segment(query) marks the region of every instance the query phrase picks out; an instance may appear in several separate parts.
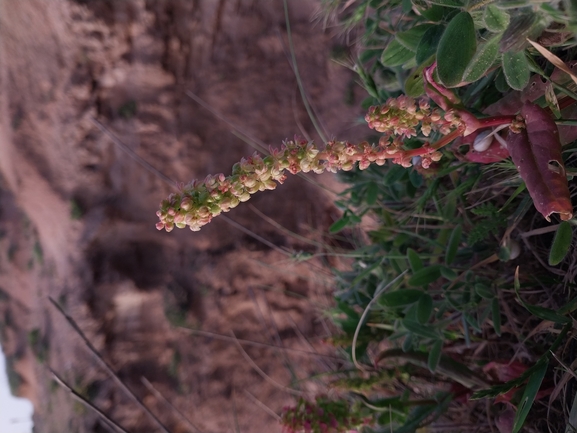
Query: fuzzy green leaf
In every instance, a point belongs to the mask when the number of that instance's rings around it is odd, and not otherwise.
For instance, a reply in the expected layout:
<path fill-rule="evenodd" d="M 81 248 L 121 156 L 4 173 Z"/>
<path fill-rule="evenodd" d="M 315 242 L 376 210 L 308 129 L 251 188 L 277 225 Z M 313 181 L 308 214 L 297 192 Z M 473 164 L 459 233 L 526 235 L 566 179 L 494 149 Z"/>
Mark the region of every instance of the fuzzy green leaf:
<path fill-rule="evenodd" d="M 412 275 L 408 282 L 409 286 L 426 286 L 436 280 L 441 276 L 440 265 L 434 265 L 419 270 Z"/>
<path fill-rule="evenodd" d="M 475 291 L 477 295 L 478 295 L 482 298 L 490 300 L 494 298 L 495 296 L 494 292 L 490 289 L 492 288 L 482 283 L 476 283 L 474 286 Z"/>
<path fill-rule="evenodd" d="M 420 298 L 417 303 L 417 319 L 420 324 L 426 324 L 429 320 L 432 314 L 433 310 L 433 301 L 432 297 L 428 294 L 424 293 Z"/>
<path fill-rule="evenodd" d="M 416 60 L 418 64 L 424 62 L 432 56 L 436 55 L 438 45 L 441 38 L 443 34 L 445 29 L 445 25 L 434 25 L 426 30 L 426 31 L 419 43 L 416 50 Z"/>
<path fill-rule="evenodd" d="M 503 71 L 507 82 L 510 87 L 516 90 L 523 90 L 529 82 L 530 74 L 529 64 L 524 51 L 514 52 L 510 51 L 503 53 L 502 64 L 503 62 Z"/>
<path fill-rule="evenodd" d="M 429 326 L 422 325 L 415 321 L 408 319 L 404 319 L 402 322 L 403 326 L 410 332 L 416 335 L 424 338 L 428 338 L 436 340 L 439 338 L 439 334 L 435 329 Z"/>
<path fill-rule="evenodd" d="M 407 248 L 407 258 L 409 262 L 411 269 L 414 273 L 418 271 L 423 268 L 423 263 L 419 255 L 416 251 L 411 248 Z"/>
<path fill-rule="evenodd" d="M 463 75 L 476 50 L 476 37 L 473 19 L 469 13 L 464 11 L 457 14 L 449 23 L 442 36 L 438 46 L 437 53 L 438 71 L 439 77 L 443 84 L 448 87 L 453 87 L 459 84 L 462 80 Z"/>
<path fill-rule="evenodd" d="M 560 222 L 560 224 L 556 232 L 551 248 L 548 261 L 550 266 L 555 266 L 562 262 L 569 251 L 572 241 L 572 227 L 570 223 L 566 221 Z"/>
<path fill-rule="evenodd" d="M 419 300 L 423 294 L 423 292 L 419 290 L 413 289 L 402 289 L 386 293 L 380 296 L 378 303 L 383 306 L 391 308 L 396 308 L 405 306 L 413 304 Z"/>
<path fill-rule="evenodd" d="M 342 217 L 333 223 L 329 228 L 329 232 L 331 233 L 335 233 L 340 231 L 346 227 L 350 222 L 350 218 L 346 215 L 342 215 L 344 216 Z"/>
<path fill-rule="evenodd" d="M 396 40 L 392 40 L 388 46 L 383 52 L 381 56 L 381 63 L 385 66 L 392 67 L 401 65 L 405 63 L 411 59 L 415 55 L 412 51 L 406 48 L 402 45 Z"/>
<path fill-rule="evenodd" d="M 469 64 L 463 75 L 463 81 L 469 82 L 473 82 L 481 78 L 491 68 L 498 56 L 499 52 L 499 43 L 500 37 L 497 35 L 479 47 L 473 59 Z"/>
<path fill-rule="evenodd" d="M 440 270 L 441 274 L 442 277 L 447 279 L 447 280 L 451 281 L 455 280 L 458 276 L 456 272 L 452 269 L 450 267 L 444 266 L 440 266 Z"/>
<path fill-rule="evenodd" d="M 428 362 L 427 362 L 429 370 L 434 373 L 438 365 L 441 358 L 443 345 L 443 340 L 439 340 L 434 343 L 428 356 Z"/>
<path fill-rule="evenodd" d="M 414 27 L 407 31 L 399 32 L 395 35 L 396 40 L 402 45 L 406 48 L 414 52 L 416 52 L 419 44 L 427 30 L 432 27 L 432 24 L 421 24 Z"/>
<path fill-rule="evenodd" d="M 483 17 L 486 28 L 490 31 L 495 32 L 499 32 L 503 31 L 508 27 L 510 20 L 509 14 L 506 12 L 493 5 L 489 5 L 485 8 Z"/>
<path fill-rule="evenodd" d="M 405 81 L 404 87 L 406 95 L 415 98 L 419 97 L 425 93 L 423 72 L 424 68 L 431 65 L 435 57 L 431 56 L 409 75 Z M 411 173 L 418 173 L 415 171 L 411 171 Z"/>

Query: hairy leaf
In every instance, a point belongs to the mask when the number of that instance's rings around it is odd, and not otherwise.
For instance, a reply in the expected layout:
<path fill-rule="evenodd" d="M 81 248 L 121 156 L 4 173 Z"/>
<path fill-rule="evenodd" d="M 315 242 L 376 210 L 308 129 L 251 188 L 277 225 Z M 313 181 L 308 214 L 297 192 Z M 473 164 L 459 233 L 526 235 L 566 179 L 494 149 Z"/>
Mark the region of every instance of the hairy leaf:
<path fill-rule="evenodd" d="M 440 40 L 445 30 L 445 25 L 435 25 L 427 29 L 419 43 L 416 50 L 416 59 L 418 63 L 424 62 L 432 56 L 436 55 L 437 48 Z"/>
<path fill-rule="evenodd" d="M 448 24 L 439 43 L 437 51 L 438 73 L 441 81 L 447 87 L 453 87 L 458 85 L 462 80 L 463 74 L 474 55 L 476 50 L 476 37 L 473 19 L 468 12 L 459 12 Z"/>
<path fill-rule="evenodd" d="M 567 220 L 573 217 L 573 211 L 562 155 L 562 149 L 556 124 L 548 113 L 542 108 L 537 105 L 527 102 L 522 106 L 521 114 L 527 126 L 517 134 L 510 132 L 507 138 L 507 145 L 513 161 L 525 183 L 536 208 L 549 221 L 552 213 L 559 213 L 561 220 Z"/>
<path fill-rule="evenodd" d="M 524 51 L 514 52 L 508 51 L 508 52 L 503 53 L 502 63 L 503 61 L 503 71 L 508 84 L 512 88 L 516 90 L 522 90 L 529 84 L 530 74 L 529 65 Z"/>
<path fill-rule="evenodd" d="M 421 24 L 413 27 L 409 30 L 397 33 L 395 37 L 398 42 L 406 48 L 414 52 L 416 52 L 419 44 L 427 30 L 433 25 L 431 24 Z"/>
<path fill-rule="evenodd" d="M 496 35 L 478 48 L 473 60 L 469 64 L 466 69 L 463 76 L 463 81 L 469 82 L 473 82 L 481 78 L 491 67 L 497 58 L 499 51 L 499 47 L 500 35 Z"/>
<path fill-rule="evenodd" d="M 388 46 L 383 52 L 381 56 L 381 63 L 385 66 L 392 67 L 401 65 L 405 63 L 413 57 L 414 53 L 410 50 L 406 48 L 402 45 L 396 40 L 392 40 Z"/>
<path fill-rule="evenodd" d="M 489 31 L 496 32 L 504 31 L 508 27 L 510 20 L 509 14 L 506 12 L 493 5 L 488 5 L 485 10 L 483 16 L 486 27 Z"/>

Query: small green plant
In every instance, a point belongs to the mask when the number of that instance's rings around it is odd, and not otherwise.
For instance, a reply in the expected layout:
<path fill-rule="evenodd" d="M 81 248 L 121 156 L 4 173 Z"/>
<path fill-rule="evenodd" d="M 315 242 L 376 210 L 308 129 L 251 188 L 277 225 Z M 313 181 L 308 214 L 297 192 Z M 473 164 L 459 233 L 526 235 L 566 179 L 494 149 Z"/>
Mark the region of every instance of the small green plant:
<path fill-rule="evenodd" d="M 38 240 L 34 243 L 33 250 L 33 256 L 35 261 L 41 264 L 43 263 L 43 250 L 41 245 L 39 241 Z"/>
<path fill-rule="evenodd" d="M 81 207 L 77 201 L 73 199 L 71 200 L 70 201 L 70 216 L 72 220 L 77 220 L 81 219 L 84 213 Z"/>
<path fill-rule="evenodd" d="M 122 118 L 128 120 L 132 118 L 136 115 L 137 111 L 137 105 L 136 101 L 132 100 L 129 100 L 121 106 L 119 107 L 118 111 L 118 115 Z"/>
<path fill-rule="evenodd" d="M 283 427 L 283 432 L 290 433 L 297 433 L 301 432 L 314 433 L 345 433 L 359 428 L 363 426 L 372 424 L 371 416 L 363 416 L 362 409 L 358 404 L 353 408 L 346 400 L 333 400 L 320 396 L 313 402 L 300 398 L 295 407 L 284 407 L 281 419 L 281 424 Z"/>
<path fill-rule="evenodd" d="M 41 335 L 40 329 L 34 327 L 28 334 L 28 343 L 30 347 L 35 355 L 38 362 L 42 363 L 46 362 L 49 350 L 48 340 Z"/>

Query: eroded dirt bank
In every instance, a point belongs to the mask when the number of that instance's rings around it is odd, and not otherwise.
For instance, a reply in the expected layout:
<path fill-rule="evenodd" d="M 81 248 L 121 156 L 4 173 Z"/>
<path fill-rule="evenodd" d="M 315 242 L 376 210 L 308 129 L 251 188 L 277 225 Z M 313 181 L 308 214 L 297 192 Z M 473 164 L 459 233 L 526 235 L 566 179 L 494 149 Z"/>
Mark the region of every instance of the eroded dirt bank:
<path fill-rule="evenodd" d="M 305 337 L 319 350 L 326 350 L 317 341 L 329 332 L 316 307 L 330 303 L 330 283 L 321 267 L 293 261 L 219 218 L 198 233 L 181 230 L 168 234 L 155 231 L 157 203 L 170 192 L 170 186 L 132 159 L 95 124 L 94 118 L 115 133 L 129 148 L 169 178 L 184 182 L 216 172 L 228 172 L 233 163 L 254 150 L 231 132 L 232 128 L 185 95 L 189 89 L 250 135 L 272 145 L 303 131 L 316 136 L 302 104 L 288 59 L 282 1 L 146 0 L 0 0 L 0 317 L 2 344 L 7 356 L 14 390 L 34 401 L 37 432 L 106 431 L 100 420 L 52 382 L 49 365 L 79 391 L 131 432 L 155 431 L 152 423 L 111 380 L 66 321 L 47 301 L 50 296 L 61 304 L 118 374 L 173 432 L 194 431 L 142 383 L 143 376 L 203 432 L 260 432 L 278 431 L 277 421 L 253 401 L 258 400 L 277 412 L 294 397 L 257 373 L 234 343 L 190 335 L 180 325 L 276 344 L 279 335 L 284 346 L 311 350 Z M 289 0 L 290 16 L 300 73 L 330 136 L 357 139 L 365 130 L 351 127 L 358 112 L 344 101 L 350 96 L 353 76 L 328 58 L 339 43 L 309 21 L 319 3 L 313 0 Z M 259 194 L 249 203 L 288 229 L 315 239 L 338 216 L 325 192 L 296 177 L 273 192 Z M 246 347 L 247 354 L 276 382 L 284 385 L 326 368 L 327 360 L 279 353 L 263 348 Z M 279 247 L 314 252 L 316 248 L 286 236 L 245 205 L 226 215 Z M 315 391 L 311 382 L 301 389 Z"/>

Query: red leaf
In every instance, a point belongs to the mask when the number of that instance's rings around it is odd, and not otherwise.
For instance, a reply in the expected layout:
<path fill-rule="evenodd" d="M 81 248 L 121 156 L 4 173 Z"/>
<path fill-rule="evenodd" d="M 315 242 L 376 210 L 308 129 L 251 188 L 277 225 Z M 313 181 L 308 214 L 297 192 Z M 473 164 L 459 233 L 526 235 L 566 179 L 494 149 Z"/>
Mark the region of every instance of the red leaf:
<path fill-rule="evenodd" d="M 476 131 L 465 137 L 462 137 L 456 140 L 453 146 L 454 151 L 457 158 L 470 162 L 487 164 L 500 161 L 510 156 L 507 149 L 501 145 L 498 140 L 494 139 L 486 150 L 480 151 L 475 150 L 473 145 L 480 131 Z M 470 147 L 466 154 L 459 155 L 458 150 L 461 146 L 468 146 Z"/>
<path fill-rule="evenodd" d="M 526 128 L 517 133 L 510 132 L 507 137 L 508 150 L 522 178 L 525 182 L 537 210 L 550 222 L 550 214 L 559 213 L 562 220 L 568 220 L 572 218 L 573 212 L 562 156 L 562 150 L 557 127 L 550 114 L 542 108 L 526 101 L 521 110 L 521 114 L 525 121 Z"/>

